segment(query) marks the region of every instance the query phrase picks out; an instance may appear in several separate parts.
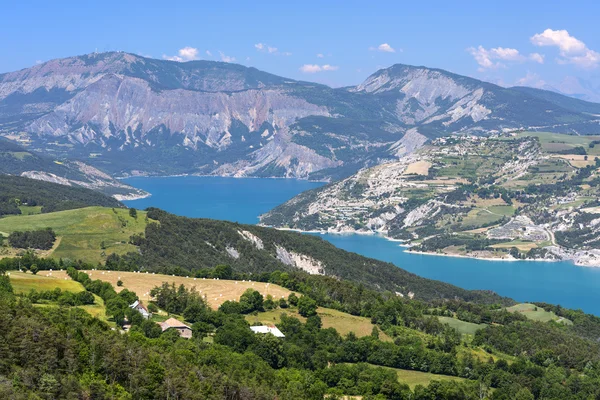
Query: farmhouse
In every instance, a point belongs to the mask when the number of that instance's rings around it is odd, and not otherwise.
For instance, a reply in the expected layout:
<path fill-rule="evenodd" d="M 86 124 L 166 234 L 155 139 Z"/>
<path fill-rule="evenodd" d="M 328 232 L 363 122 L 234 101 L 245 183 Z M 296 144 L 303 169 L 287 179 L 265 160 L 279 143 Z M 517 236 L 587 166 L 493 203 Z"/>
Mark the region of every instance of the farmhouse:
<path fill-rule="evenodd" d="M 270 326 L 251 326 L 250 329 L 256 334 L 265 334 L 269 333 L 279 338 L 284 338 L 285 336 L 278 328 L 272 325 Z"/>
<path fill-rule="evenodd" d="M 141 302 L 141 301 L 137 300 L 136 301 L 128 307 L 135 310 L 139 312 L 145 319 L 149 319 L 152 315 L 148 310 L 146 306 Z"/>
<path fill-rule="evenodd" d="M 192 329 L 187 325 L 182 322 L 177 320 L 174 318 L 170 318 L 165 321 L 160 323 L 159 324 L 163 332 L 168 329 L 172 328 L 176 329 L 181 337 L 188 339 L 192 337 Z"/>

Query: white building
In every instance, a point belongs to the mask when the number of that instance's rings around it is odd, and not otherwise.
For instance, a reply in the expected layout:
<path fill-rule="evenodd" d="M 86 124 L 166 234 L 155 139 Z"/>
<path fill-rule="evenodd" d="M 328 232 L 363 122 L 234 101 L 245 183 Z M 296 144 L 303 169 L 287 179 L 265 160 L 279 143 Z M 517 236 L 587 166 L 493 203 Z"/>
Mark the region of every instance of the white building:
<path fill-rule="evenodd" d="M 141 301 L 137 300 L 136 301 L 128 307 L 135 310 L 139 312 L 145 319 L 149 319 L 152 315 L 148 310 L 146 306 L 141 302 Z"/>
<path fill-rule="evenodd" d="M 277 327 L 273 326 L 251 326 L 250 328 L 254 333 L 259 334 L 265 334 L 269 333 L 279 338 L 284 338 L 285 336 Z"/>

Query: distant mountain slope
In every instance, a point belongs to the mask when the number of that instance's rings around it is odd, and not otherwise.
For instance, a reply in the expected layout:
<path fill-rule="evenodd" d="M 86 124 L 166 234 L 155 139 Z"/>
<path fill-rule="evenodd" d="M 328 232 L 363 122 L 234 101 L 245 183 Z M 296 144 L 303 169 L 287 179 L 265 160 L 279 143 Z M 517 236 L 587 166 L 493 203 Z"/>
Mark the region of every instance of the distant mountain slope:
<path fill-rule="evenodd" d="M 534 97 L 548 101 L 570 111 L 581 113 L 588 113 L 598 115 L 600 115 L 600 104 L 578 99 L 571 97 L 562 95 L 558 93 L 551 91 L 527 87 L 522 87 L 519 86 L 510 88 L 513 90 L 519 91 Z"/>
<path fill-rule="evenodd" d="M 0 75 L 0 132 L 6 136 L 32 139 L 34 148 L 78 158 L 116 174 L 206 174 L 242 176 L 273 176 L 311 178 L 328 178 L 346 176 L 363 167 L 391 161 L 420 147 L 429 139 L 456 132 L 472 132 L 483 136 L 490 131 L 512 130 L 522 128 L 568 133 L 589 134 L 598 132 L 597 117 L 572 105 L 499 86 L 436 69 L 398 64 L 376 72 L 356 87 L 333 89 L 320 84 L 292 80 L 240 65 L 208 61 L 177 62 L 152 59 L 126 53 L 110 52 L 49 61 L 24 70 Z"/>
<path fill-rule="evenodd" d="M 485 138 L 473 136 L 445 137 L 434 140 L 414 153 L 395 162 L 361 170 L 352 176 L 300 194 L 261 216 L 261 223 L 270 226 L 292 228 L 308 231 L 378 233 L 403 241 L 421 251 L 494 259 L 555 259 L 572 260 L 579 265 L 600 267 L 600 136 L 573 136 L 545 133 L 522 132 L 513 134 L 498 134 Z"/>
<path fill-rule="evenodd" d="M 115 199 L 92 190 L 79 187 L 73 187 L 16 176 L 0 175 L 0 217 L 4 215 L 17 215 L 22 213 L 20 206 L 33 207 L 41 207 L 39 212 L 46 213 L 64 210 L 81 208 L 91 206 L 97 206 L 121 208 L 125 206 Z M 0 230 L 2 230 L 2 222 L 0 218 Z"/>
<path fill-rule="evenodd" d="M 148 193 L 122 183 L 103 172 L 82 162 L 65 160 L 59 161 L 36 153 L 22 146 L 0 138 L 0 174 L 18 175 L 34 179 L 52 182 L 64 185 L 92 189 L 120 199 L 143 196 Z"/>

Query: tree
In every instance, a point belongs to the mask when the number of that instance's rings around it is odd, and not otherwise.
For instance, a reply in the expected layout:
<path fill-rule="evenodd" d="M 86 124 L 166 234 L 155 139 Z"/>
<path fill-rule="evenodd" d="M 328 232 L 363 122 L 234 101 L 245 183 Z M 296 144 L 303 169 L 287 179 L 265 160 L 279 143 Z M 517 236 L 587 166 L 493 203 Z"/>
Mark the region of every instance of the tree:
<path fill-rule="evenodd" d="M 298 301 L 298 310 L 300 315 L 304 317 L 308 317 L 316 315 L 317 305 L 316 301 L 307 296 L 302 296 Z"/>
<path fill-rule="evenodd" d="M 296 294 L 295 293 L 291 293 L 288 297 L 288 303 L 292 306 L 297 306 L 298 302 L 298 298 Z"/>
<path fill-rule="evenodd" d="M 76 294 L 76 299 L 79 304 L 84 305 L 89 305 L 94 304 L 95 300 L 94 295 L 90 292 L 86 290 L 87 291 L 83 291 Z"/>
<path fill-rule="evenodd" d="M 205 322 L 197 322 L 192 325 L 192 328 L 193 338 L 201 340 L 214 330 L 214 326 Z"/>
<path fill-rule="evenodd" d="M 116 296 L 106 302 L 106 315 L 113 319 L 118 325 L 122 325 L 124 321 L 125 314 L 125 310 L 127 310 L 129 305 L 121 296 Z"/>
<path fill-rule="evenodd" d="M 252 351 L 268 363 L 271 367 L 279 369 L 285 365 L 285 355 L 283 343 L 280 339 L 271 334 L 265 334 L 258 337 L 251 349 Z"/>
<path fill-rule="evenodd" d="M 249 313 L 255 311 L 259 311 L 263 310 L 263 305 L 264 299 L 262 295 L 257 291 L 253 289 L 249 288 L 244 292 L 240 298 L 240 303 L 242 307 L 242 313 Z"/>
<path fill-rule="evenodd" d="M 271 310 L 277 307 L 273 299 L 272 295 L 269 294 L 263 304 L 263 306 L 265 310 Z"/>
<path fill-rule="evenodd" d="M 193 323 L 200 321 L 207 312 L 207 309 L 205 305 L 199 301 L 195 301 L 190 303 L 184 311 L 183 315 L 186 321 Z"/>
<path fill-rule="evenodd" d="M 156 323 L 150 320 L 148 320 L 144 319 L 142 323 L 140 324 L 140 328 L 144 335 L 149 338 L 157 338 L 161 335 L 162 331 L 161 327 Z"/>
<path fill-rule="evenodd" d="M 29 268 L 32 274 L 35 275 L 39 272 L 39 266 L 38 268 L 37 264 L 34 264 Z"/>
<path fill-rule="evenodd" d="M 243 353 L 248 347 L 254 343 L 255 339 L 255 335 L 249 328 L 244 320 L 232 321 L 226 323 L 217 329 L 214 339 L 215 343 L 227 346 L 238 352 Z"/>
<path fill-rule="evenodd" d="M 283 309 L 288 308 L 288 305 L 285 299 L 283 298 L 282 297 L 279 301 L 279 307 Z"/>
<path fill-rule="evenodd" d="M 130 208 L 129 210 L 129 214 L 131 218 L 137 219 L 137 210 L 134 208 Z"/>
<path fill-rule="evenodd" d="M 233 270 L 231 266 L 227 265 L 217 265 L 214 269 L 213 273 L 213 277 L 221 279 L 231 279 L 233 275 Z"/>
<path fill-rule="evenodd" d="M 123 281 L 119 279 L 117 282 L 117 286 L 120 287 L 124 286 L 123 285 Z"/>

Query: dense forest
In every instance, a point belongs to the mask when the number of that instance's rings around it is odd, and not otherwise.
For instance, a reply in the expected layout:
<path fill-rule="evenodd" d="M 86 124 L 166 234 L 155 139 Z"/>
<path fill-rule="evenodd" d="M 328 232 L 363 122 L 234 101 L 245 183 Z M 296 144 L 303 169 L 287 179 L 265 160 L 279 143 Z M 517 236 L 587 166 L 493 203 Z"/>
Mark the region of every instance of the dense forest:
<path fill-rule="evenodd" d="M 89 189 L 66 186 L 54 183 L 36 180 L 18 176 L 0 175 L 0 216 L 21 214 L 20 206 L 37 206 L 41 207 L 41 212 L 46 213 L 90 206 L 119 207 L 124 207 L 122 203 L 113 198 Z"/>
<path fill-rule="evenodd" d="M 422 278 L 392 264 L 372 259 L 339 249 L 319 237 L 251 225 L 245 225 L 224 221 L 180 217 L 155 208 L 149 208 L 147 217 L 158 222 L 147 225 L 144 237 L 138 236 L 132 238 L 132 243 L 139 245 L 140 252 L 124 256 L 110 255 L 107 260 L 107 268 L 129 270 L 147 269 L 151 271 L 177 275 L 202 274 L 202 270 L 221 264 L 229 264 L 236 272 L 257 275 L 278 270 L 291 272 L 298 269 L 284 263 L 277 257 L 278 248 L 308 256 L 323 263 L 325 275 L 349 280 L 379 291 L 387 290 L 407 294 L 411 292 L 420 299 L 451 298 L 458 297 L 465 300 L 473 300 L 492 303 L 506 300 L 491 292 L 466 290 L 443 282 Z M 249 232 L 262 241 L 262 249 L 239 233 L 243 231 Z M 236 250 L 240 257 L 234 258 L 228 253 L 227 248 Z"/>

